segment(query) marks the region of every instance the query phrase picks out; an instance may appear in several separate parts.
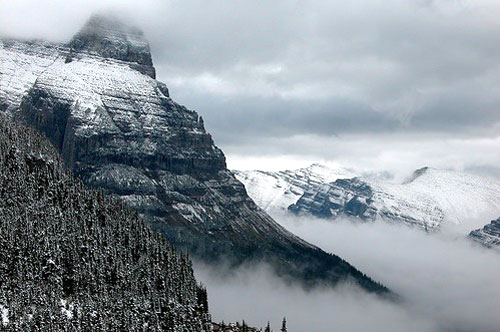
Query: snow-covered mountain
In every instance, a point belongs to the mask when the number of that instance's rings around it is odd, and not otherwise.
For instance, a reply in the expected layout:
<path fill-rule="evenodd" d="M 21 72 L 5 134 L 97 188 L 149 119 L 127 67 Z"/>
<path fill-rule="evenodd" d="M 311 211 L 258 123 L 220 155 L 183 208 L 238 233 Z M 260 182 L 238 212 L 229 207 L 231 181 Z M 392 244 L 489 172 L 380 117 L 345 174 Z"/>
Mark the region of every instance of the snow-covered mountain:
<path fill-rule="evenodd" d="M 340 167 L 333 168 L 318 164 L 312 164 L 311 166 L 294 170 L 287 170 L 275 172 L 255 170 L 247 171 L 233 171 L 237 179 L 244 183 L 248 193 L 253 200 L 262 208 L 272 215 L 274 213 L 278 213 L 286 211 L 290 205 L 298 201 L 301 196 L 306 192 L 312 190 L 322 184 L 329 183 L 342 178 L 351 178 L 355 176 L 353 171 Z"/>
<path fill-rule="evenodd" d="M 30 42 L 14 40 L 0 40 L 0 108 L 10 117 L 34 127 L 46 135 L 60 152 L 66 165 L 88 185 L 114 195 L 136 210 L 173 244 L 210 263 L 224 259 L 238 264 L 249 260 L 266 262 L 275 267 L 278 274 L 309 283 L 326 282 L 334 284 L 346 278 L 356 280 L 366 289 L 385 292 L 385 288 L 377 284 L 338 257 L 327 253 L 295 236 L 278 224 L 249 198 L 243 186 L 226 167 L 225 156 L 205 130 L 202 118 L 195 112 L 175 102 L 169 95 L 167 87 L 156 79 L 149 46 L 142 32 L 112 17 L 94 15 L 68 43 L 58 44 L 38 41 Z"/>
<path fill-rule="evenodd" d="M 470 238 L 478 242 L 487 247 L 496 248 L 500 250 L 500 217 L 495 220 L 493 220 L 488 224 L 483 227 L 483 228 L 472 231 L 469 235 Z"/>
<path fill-rule="evenodd" d="M 340 178 L 332 182 L 327 181 L 311 186 L 302 186 L 303 195 L 288 206 L 288 211 L 293 213 L 334 219 L 340 216 L 347 216 L 369 221 L 382 220 L 419 226 L 429 231 L 435 230 L 449 226 L 458 227 L 461 232 L 467 233 L 481 226 L 481 220 L 495 216 L 500 212 L 500 181 L 467 173 L 425 167 L 416 171 L 403 183 L 369 179 L 361 177 L 348 178 Z M 254 171 L 250 172 L 237 172 L 237 177 L 245 184 L 250 195 L 258 202 L 262 202 L 262 193 L 277 192 L 273 182 L 260 180 L 264 177 L 255 178 L 261 173 Z M 293 171 L 287 171 L 285 177 L 283 172 L 268 173 L 267 178 L 275 177 L 286 183 Z M 293 199 L 278 198 L 274 197 L 274 201 L 289 203 Z M 273 204 L 261 206 L 272 212 Z"/>

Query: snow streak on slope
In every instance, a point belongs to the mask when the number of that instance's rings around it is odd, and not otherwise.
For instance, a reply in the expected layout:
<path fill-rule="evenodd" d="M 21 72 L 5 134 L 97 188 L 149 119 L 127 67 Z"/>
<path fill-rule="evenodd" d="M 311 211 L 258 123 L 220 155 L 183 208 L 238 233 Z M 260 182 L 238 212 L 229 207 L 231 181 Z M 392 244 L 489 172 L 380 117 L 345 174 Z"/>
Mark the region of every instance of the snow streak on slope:
<path fill-rule="evenodd" d="M 294 203 L 303 195 L 305 191 L 311 190 L 320 184 L 332 182 L 340 178 L 350 178 L 355 176 L 353 172 L 344 168 L 331 168 L 318 164 L 314 164 L 308 167 L 295 170 L 288 170 L 276 172 L 253 170 L 255 171 L 233 171 L 239 181 L 245 184 L 246 189 L 251 198 L 262 208 L 272 215 L 274 213 L 281 213 L 287 210 L 288 206 Z"/>

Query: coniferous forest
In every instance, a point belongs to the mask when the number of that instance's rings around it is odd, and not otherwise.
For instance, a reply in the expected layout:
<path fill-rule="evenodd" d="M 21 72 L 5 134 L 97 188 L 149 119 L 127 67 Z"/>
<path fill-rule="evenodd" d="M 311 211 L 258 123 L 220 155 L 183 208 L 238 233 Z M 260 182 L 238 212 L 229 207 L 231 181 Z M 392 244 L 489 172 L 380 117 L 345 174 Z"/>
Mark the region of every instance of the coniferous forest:
<path fill-rule="evenodd" d="M 0 115 L 0 330 L 15 331 L 87 330 L 156 331 L 202 331 L 210 329 L 206 290 L 195 281 L 189 257 L 178 253 L 162 238 L 150 230 L 135 213 L 126 208 L 117 200 L 86 188 L 68 172 L 53 146 L 41 135 L 34 130 L 15 124 Z"/>

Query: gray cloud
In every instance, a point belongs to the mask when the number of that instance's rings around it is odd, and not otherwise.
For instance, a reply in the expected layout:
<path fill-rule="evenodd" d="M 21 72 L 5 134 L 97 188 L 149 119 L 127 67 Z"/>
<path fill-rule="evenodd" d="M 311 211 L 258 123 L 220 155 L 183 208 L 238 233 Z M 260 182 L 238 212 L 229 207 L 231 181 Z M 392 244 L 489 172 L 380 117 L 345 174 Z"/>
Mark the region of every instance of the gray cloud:
<path fill-rule="evenodd" d="M 214 98 L 209 95 L 204 95 L 192 102 L 205 116 L 205 121 L 209 127 L 217 136 L 224 137 L 232 141 L 239 140 L 243 141 L 256 137 L 285 137 L 313 133 L 326 136 L 335 136 L 347 133 L 372 132 L 380 132 L 391 131 L 398 127 L 398 121 L 359 102 L 346 99 L 311 101 L 299 99 L 294 101 L 277 97 L 244 97 L 225 99 Z"/>
<path fill-rule="evenodd" d="M 191 25 L 179 26 L 174 22 L 168 34 L 179 33 L 183 36 L 170 54 L 166 45 L 165 61 L 160 61 L 160 77 L 167 81 L 174 95 L 182 102 L 197 109 L 205 118 L 207 125 L 224 149 L 236 149 L 267 137 L 266 146 L 259 146 L 264 150 L 274 145 L 276 154 L 281 147 L 275 144 L 276 139 L 311 134 L 330 140 L 336 135 L 353 134 L 368 137 L 378 133 L 393 133 L 396 141 L 427 140 L 429 135 L 443 139 L 497 137 L 500 120 L 500 113 L 497 109 L 500 97 L 496 89 L 500 82 L 500 67 L 496 58 L 500 51 L 500 44 L 496 40 L 500 29 L 492 14 L 499 12 L 499 6 L 489 2 L 440 1 L 426 2 L 368 2 L 356 1 L 341 5 L 315 2 L 285 3 L 278 1 L 276 6 L 235 2 L 221 10 L 220 4 L 208 8 L 198 3 L 187 7 L 188 16 L 179 15 L 177 21 L 189 16 Z M 316 147 L 296 146 L 295 153 L 306 155 Z M 319 153 L 317 158 L 327 158 L 327 154 Z M 218 31 L 238 31 L 227 35 Z M 421 165 L 434 162 L 423 159 Z M 242 18 L 236 24 L 234 17 Z"/>

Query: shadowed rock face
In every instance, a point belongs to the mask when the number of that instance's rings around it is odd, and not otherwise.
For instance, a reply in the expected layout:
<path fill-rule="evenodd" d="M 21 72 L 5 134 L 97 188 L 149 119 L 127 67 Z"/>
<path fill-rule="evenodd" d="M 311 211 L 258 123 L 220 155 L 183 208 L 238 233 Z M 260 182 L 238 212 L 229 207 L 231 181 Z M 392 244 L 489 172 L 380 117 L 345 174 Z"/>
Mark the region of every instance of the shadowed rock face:
<path fill-rule="evenodd" d="M 500 249 L 500 216 L 497 220 L 492 220 L 490 224 L 485 225 L 482 229 L 478 229 L 471 232 L 469 235 L 470 238 L 487 247 L 495 248 Z"/>
<path fill-rule="evenodd" d="M 208 262 L 223 260 L 236 264 L 251 261 L 265 261 L 272 264 L 280 276 L 301 280 L 307 285 L 323 282 L 334 284 L 341 280 L 352 279 L 369 291 L 386 292 L 384 287 L 374 282 L 337 256 L 328 254 L 291 234 L 275 222 L 248 197 L 244 187 L 226 167 L 224 154 L 214 144 L 210 135 L 205 131 L 202 118 L 196 113 L 176 103 L 169 97 L 167 88 L 143 68 L 152 66 L 149 48 L 141 33 L 114 20 L 94 16 L 68 45 L 30 45 L 16 41 L 1 44 L 0 57 L 6 66 L 1 78 L 16 83 L 19 89 L 9 91 L 9 85 L 1 86 L 4 90 L 0 95 L 0 102 L 8 104 L 6 108 L 12 116 L 42 131 L 60 151 L 67 165 L 87 184 L 118 196 L 129 206 L 134 208 L 173 244 Z M 18 72 L 32 73 L 18 78 Z"/>
<path fill-rule="evenodd" d="M 374 220 L 376 217 L 376 210 L 370 205 L 373 196 L 373 192 L 370 186 L 364 182 L 356 178 L 350 179 L 339 179 L 332 183 L 319 186 L 316 191 L 305 192 L 302 196 L 296 203 L 289 206 L 288 210 L 296 214 L 308 213 L 319 218 L 333 218 L 342 215 L 353 216 L 365 220 Z"/>

